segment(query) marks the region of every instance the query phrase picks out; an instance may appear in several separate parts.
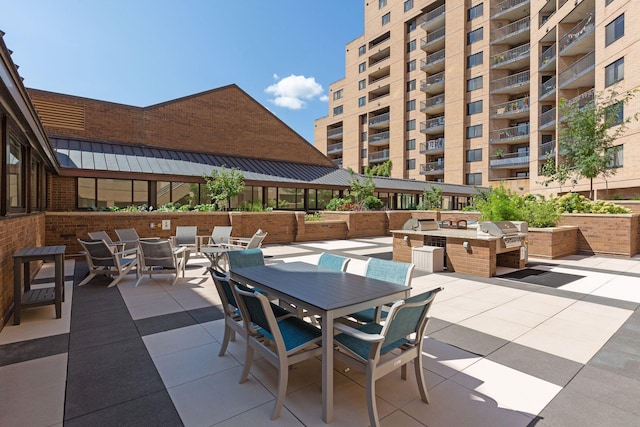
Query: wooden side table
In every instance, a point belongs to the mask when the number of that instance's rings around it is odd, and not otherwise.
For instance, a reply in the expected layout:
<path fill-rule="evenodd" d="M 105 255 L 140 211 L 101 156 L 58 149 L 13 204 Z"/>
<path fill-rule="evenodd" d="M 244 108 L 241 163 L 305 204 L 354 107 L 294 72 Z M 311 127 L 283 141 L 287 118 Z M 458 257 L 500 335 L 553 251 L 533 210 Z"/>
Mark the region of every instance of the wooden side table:
<path fill-rule="evenodd" d="M 13 255 L 14 263 L 14 325 L 20 325 L 20 316 L 22 307 L 28 307 L 55 304 L 56 318 L 61 318 L 62 312 L 62 303 L 64 296 L 64 260 L 66 245 L 61 245 L 57 246 L 27 247 L 21 249 Z M 53 287 L 37 289 L 31 289 L 30 277 L 30 261 L 54 261 L 55 265 L 55 283 Z"/>

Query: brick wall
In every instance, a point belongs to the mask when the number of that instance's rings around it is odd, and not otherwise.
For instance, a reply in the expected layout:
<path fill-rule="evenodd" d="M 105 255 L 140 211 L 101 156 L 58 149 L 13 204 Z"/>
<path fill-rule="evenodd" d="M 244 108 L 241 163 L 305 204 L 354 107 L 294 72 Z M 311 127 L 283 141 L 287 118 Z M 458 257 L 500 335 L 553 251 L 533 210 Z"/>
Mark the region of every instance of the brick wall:
<path fill-rule="evenodd" d="M 578 253 L 578 238 L 579 228 L 575 226 L 565 226 L 563 227 L 535 228 L 529 228 L 528 233 L 528 246 L 529 256 L 554 259 Z"/>
<path fill-rule="evenodd" d="M 1 274 L 0 283 L 0 330 L 9 318 L 13 305 L 14 292 L 13 291 L 13 254 L 23 247 L 34 246 L 40 246 L 45 244 L 44 226 L 45 222 L 45 215 L 42 213 L 9 218 L 4 218 L 0 220 L 0 270 Z M 39 267 L 39 263 L 34 262 L 31 266 L 32 274 L 36 273 Z"/>
<path fill-rule="evenodd" d="M 601 214 L 563 214 L 558 225 L 572 225 L 579 228 L 577 239 L 577 248 L 579 252 L 630 257 L 638 253 L 640 238 L 640 230 L 639 226 L 640 214 L 605 215 Z"/>
<path fill-rule="evenodd" d="M 468 240 L 457 238 L 447 238 L 446 249 L 446 263 L 448 271 L 452 271 L 486 277 L 491 277 L 495 275 L 496 271 L 497 256 L 496 251 L 496 240 L 470 240 L 468 250 L 463 247 L 463 243 Z"/>
<path fill-rule="evenodd" d="M 353 238 L 389 235 L 389 230 L 387 213 L 383 211 L 374 211 L 372 212 L 322 212 L 323 219 L 332 220 L 339 220 L 347 223 L 348 231 L 347 238 Z"/>
<path fill-rule="evenodd" d="M 76 177 L 59 176 L 49 175 L 48 180 L 48 193 L 47 197 L 48 209 L 52 211 L 69 211 L 76 210 L 77 196 Z"/>

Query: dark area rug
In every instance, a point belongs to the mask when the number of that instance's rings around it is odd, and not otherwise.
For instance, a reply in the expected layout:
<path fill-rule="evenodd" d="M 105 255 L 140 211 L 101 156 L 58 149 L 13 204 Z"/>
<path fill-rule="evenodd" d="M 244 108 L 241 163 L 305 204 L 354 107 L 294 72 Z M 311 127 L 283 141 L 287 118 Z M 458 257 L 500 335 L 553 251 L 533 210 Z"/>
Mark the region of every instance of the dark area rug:
<path fill-rule="evenodd" d="M 381 253 L 376 253 L 368 254 L 365 256 L 373 257 L 371 258 L 376 258 L 386 260 L 392 260 L 393 258 L 393 252 L 383 252 Z"/>
<path fill-rule="evenodd" d="M 579 279 L 583 278 L 585 276 L 562 273 L 548 271 L 529 268 L 523 269 L 496 277 L 525 282 L 531 284 L 539 285 L 556 288 L 560 287 Z"/>

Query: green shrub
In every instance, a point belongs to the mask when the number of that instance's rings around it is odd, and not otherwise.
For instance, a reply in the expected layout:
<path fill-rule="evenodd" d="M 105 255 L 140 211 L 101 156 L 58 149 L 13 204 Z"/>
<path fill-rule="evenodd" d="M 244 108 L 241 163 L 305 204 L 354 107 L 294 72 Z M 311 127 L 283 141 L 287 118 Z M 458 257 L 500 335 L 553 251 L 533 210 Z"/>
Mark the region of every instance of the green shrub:
<path fill-rule="evenodd" d="M 316 213 L 306 214 L 305 217 L 305 221 L 320 221 L 322 220 L 322 216 L 321 212 L 314 212 Z"/>
<path fill-rule="evenodd" d="M 383 208 L 384 204 L 380 199 L 374 196 L 367 196 L 364 200 L 364 208 L 368 210 L 379 210 Z"/>
<path fill-rule="evenodd" d="M 621 214 L 630 213 L 631 210 L 622 206 L 613 203 L 602 201 L 592 201 L 586 197 L 576 193 L 568 193 L 555 199 L 556 207 L 557 211 L 561 213 L 587 213 L 610 214 Z"/>

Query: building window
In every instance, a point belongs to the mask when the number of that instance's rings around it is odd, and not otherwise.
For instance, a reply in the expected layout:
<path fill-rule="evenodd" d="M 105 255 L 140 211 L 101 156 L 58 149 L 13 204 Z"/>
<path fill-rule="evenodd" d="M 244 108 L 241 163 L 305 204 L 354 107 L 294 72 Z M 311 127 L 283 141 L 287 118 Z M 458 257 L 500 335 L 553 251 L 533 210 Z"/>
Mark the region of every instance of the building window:
<path fill-rule="evenodd" d="M 475 138 L 482 137 L 482 124 L 477 125 L 469 126 L 466 129 L 466 138 L 470 139 Z"/>
<path fill-rule="evenodd" d="M 358 52 L 360 57 L 361 56 L 362 56 L 366 54 L 366 45 L 362 45 L 361 47 L 360 45 Z"/>
<path fill-rule="evenodd" d="M 414 7 L 414 3 L 413 0 L 406 0 L 404 3 L 404 12 L 408 12 L 410 10 Z"/>
<path fill-rule="evenodd" d="M 470 45 L 474 43 L 483 39 L 483 27 L 481 27 L 477 29 L 472 31 L 467 34 L 467 44 Z"/>
<path fill-rule="evenodd" d="M 480 89 L 483 87 L 483 78 L 484 77 L 481 76 L 473 78 L 467 80 L 467 92 L 469 92 Z"/>
<path fill-rule="evenodd" d="M 612 159 L 611 163 L 609 163 L 608 167 L 611 168 L 618 168 L 623 167 L 623 145 L 619 145 L 611 148 Z"/>
<path fill-rule="evenodd" d="M 467 103 L 467 115 L 472 115 L 480 113 L 482 113 L 483 107 L 483 100 Z"/>
<path fill-rule="evenodd" d="M 361 131 L 361 141 L 367 141 L 367 131 L 363 131 L 362 133 Z"/>
<path fill-rule="evenodd" d="M 417 29 L 417 20 L 413 19 L 407 23 L 407 34 L 408 34 Z"/>
<path fill-rule="evenodd" d="M 624 35 L 624 14 L 619 16 L 612 22 L 605 27 L 605 43 L 607 47 L 609 45 L 620 38 Z"/>
<path fill-rule="evenodd" d="M 382 16 L 382 24 L 383 26 L 389 23 L 390 21 L 390 11 Z"/>
<path fill-rule="evenodd" d="M 9 208 L 25 208 L 24 197 L 24 186 L 25 182 L 24 165 L 24 150 L 22 144 L 10 137 L 10 146 L 7 161 L 8 180 L 9 190 Z"/>
<path fill-rule="evenodd" d="M 415 59 L 410 61 L 407 64 L 407 73 L 411 72 L 415 70 L 416 70 L 416 61 Z"/>
<path fill-rule="evenodd" d="M 468 21 L 472 21 L 474 19 L 482 16 L 483 14 L 483 3 L 481 3 L 477 5 L 470 8 L 469 7 L 468 14 Z"/>
<path fill-rule="evenodd" d="M 406 131 L 410 131 L 415 130 L 416 126 L 416 121 L 415 119 L 411 119 L 406 122 Z"/>
<path fill-rule="evenodd" d="M 605 6 L 606 6 L 613 2 L 613 0 L 605 0 Z"/>
<path fill-rule="evenodd" d="M 606 123 L 608 123 L 610 127 L 616 126 L 621 124 L 624 120 L 624 102 L 621 101 L 609 106 L 608 105 L 605 116 Z"/>
<path fill-rule="evenodd" d="M 366 125 L 367 123 L 367 116 L 368 115 L 364 114 L 360 116 L 360 124 L 362 125 Z"/>
<path fill-rule="evenodd" d="M 358 98 L 358 106 L 361 107 L 365 106 L 366 104 L 366 96 L 365 96 Z"/>
<path fill-rule="evenodd" d="M 477 162 L 482 160 L 482 149 L 472 149 L 466 151 L 466 162 Z"/>
<path fill-rule="evenodd" d="M 406 169 L 409 170 L 415 170 L 416 166 L 416 160 L 414 159 L 407 159 L 406 164 Z"/>
<path fill-rule="evenodd" d="M 379 0 L 379 9 L 380 9 L 386 6 L 387 4 L 387 0 Z"/>
<path fill-rule="evenodd" d="M 467 174 L 466 175 L 466 185 L 481 185 L 482 183 L 482 174 L 480 173 L 469 173 Z"/>
<path fill-rule="evenodd" d="M 337 100 L 342 98 L 343 96 L 343 90 L 341 89 L 336 91 L 333 94 L 333 100 Z"/>
<path fill-rule="evenodd" d="M 368 149 L 365 148 L 361 149 L 361 158 L 365 159 L 368 158 L 367 154 L 367 150 Z"/>
<path fill-rule="evenodd" d="M 366 71 L 366 62 L 361 62 L 358 67 L 359 73 L 362 73 Z"/>
<path fill-rule="evenodd" d="M 409 151 L 415 150 L 416 146 L 416 140 L 414 139 L 410 139 L 406 141 L 406 150 Z"/>
<path fill-rule="evenodd" d="M 96 178 L 77 178 L 77 207 L 81 209 L 86 208 L 96 208 Z"/>
<path fill-rule="evenodd" d="M 343 106 L 341 105 L 333 108 L 333 114 L 334 116 L 339 115 L 343 113 Z"/>
<path fill-rule="evenodd" d="M 365 89 L 366 87 L 366 79 L 363 79 L 358 82 L 358 89 L 361 90 Z"/>
<path fill-rule="evenodd" d="M 407 83 L 407 92 L 408 92 L 412 91 L 416 89 L 416 81 L 415 79 L 408 82 Z"/>
<path fill-rule="evenodd" d="M 409 53 L 415 51 L 417 46 L 416 39 L 414 39 L 407 43 L 407 53 Z"/>
<path fill-rule="evenodd" d="M 407 101 L 407 112 L 412 111 L 414 111 L 416 108 L 416 100 L 414 99 Z"/>
<path fill-rule="evenodd" d="M 624 79 L 624 57 L 619 59 L 613 63 L 605 67 L 605 86 L 610 86 Z"/>
<path fill-rule="evenodd" d="M 471 55 L 467 57 L 467 68 L 471 68 L 482 64 L 483 62 L 483 54 L 482 52 L 478 52 L 478 53 Z"/>

